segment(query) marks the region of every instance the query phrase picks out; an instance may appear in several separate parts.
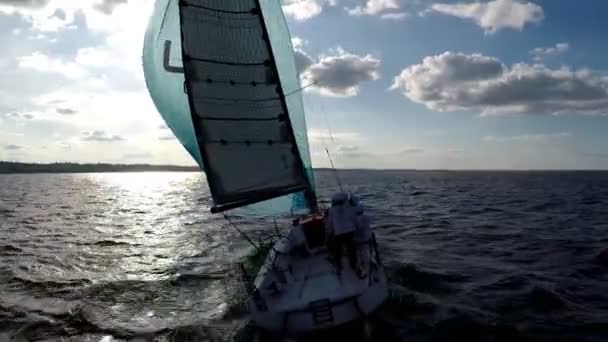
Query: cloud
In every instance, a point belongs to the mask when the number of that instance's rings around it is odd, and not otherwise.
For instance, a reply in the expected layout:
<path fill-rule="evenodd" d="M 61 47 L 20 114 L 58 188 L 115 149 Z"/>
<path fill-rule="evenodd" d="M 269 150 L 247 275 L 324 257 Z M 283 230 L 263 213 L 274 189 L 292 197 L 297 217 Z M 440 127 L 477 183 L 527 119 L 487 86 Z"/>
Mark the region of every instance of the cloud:
<path fill-rule="evenodd" d="M 11 144 L 3 146 L 5 147 L 3 148 L 8 151 L 15 151 L 23 149 L 23 147 L 18 145 Z"/>
<path fill-rule="evenodd" d="M 122 141 L 125 139 L 120 136 L 116 135 L 109 135 L 107 132 L 99 130 L 95 130 L 93 131 L 87 131 L 82 133 L 81 140 L 89 142 L 115 142 Z"/>
<path fill-rule="evenodd" d="M 114 9 L 118 6 L 122 4 L 126 4 L 128 0 L 102 0 L 101 2 L 94 5 L 94 8 L 98 10 L 107 15 L 109 15 L 113 13 Z"/>
<path fill-rule="evenodd" d="M 334 132 L 330 133 L 326 131 L 317 130 L 313 129 L 309 129 L 307 133 L 308 133 L 308 138 L 311 143 L 323 143 L 339 141 L 340 142 L 349 142 L 359 138 L 358 134 L 354 132 Z"/>
<path fill-rule="evenodd" d="M 481 140 L 485 142 L 501 143 L 514 142 L 545 142 L 558 140 L 570 137 L 573 135 L 568 132 L 561 132 L 557 133 L 552 133 L 530 134 L 510 136 L 484 136 Z"/>
<path fill-rule="evenodd" d="M 305 52 L 304 53 L 303 48 L 308 42 L 298 37 L 292 37 L 292 47 L 293 47 L 296 66 L 297 71 L 300 75 L 304 71 L 311 65 L 314 63 L 314 59 Z"/>
<path fill-rule="evenodd" d="M 485 33 L 492 34 L 499 30 L 508 28 L 521 31 L 529 23 L 540 23 L 544 18 L 544 12 L 541 6 L 530 2 L 521 2 L 514 0 L 495 0 L 487 2 L 459 3 L 451 4 L 439 3 L 431 5 L 430 10 L 435 12 L 460 18 L 473 20 L 479 26 L 484 29 Z"/>
<path fill-rule="evenodd" d="M 23 8 L 40 8 L 45 6 L 48 4 L 49 0 L 0 0 L 0 5 L 6 5 Z"/>
<path fill-rule="evenodd" d="M 529 114 L 608 114 L 608 79 L 601 73 L 584 69 L 574 71 L 566 67 L 558 69 L 550 69 L 543 65 L 516 64 L 509 68 L 497 59 L 477 54 L 469 54 L 446 52 L 440 55 L 425 57 L 421 63 L 407 67 L 395 78 L 391 89 L 401 91 L 404 96 L 433 110 L 442 111 L 454 111 L 461 110 L 480 111 L 483 115 L 516 113 Z"/>
<path fill-rule="evenodd" d="M 152 158 L 154 155 L 152 153 L 146 152 L 143 152 L 139 153 L 128 153 L 123 155 L 122 158 L 123 159 L 129 160 L 130 159 L 145 159 Z"/>
<path fill-rule="evenodd" d="M 162 136 L 158 138 L 158 140 L 163 141 L 167 141 L 176 140 L 176 137 L 173 135 L 164 135 L 166 136 Z"/>
<path fill-rule="evenodd" d="M 552 47 L 548 47 L 544 48 L 540 47 L 534 49 L 529 52 L 532 54 L 535 61 L 540 62 L 543 58 L 548 57 L 552 57 L 560 55 L 566 53 L 570 47 L 569 43 L 559 43 Z"/>
<path fill-rule="evenodd" d="M 34 115 L 30 113 L 11 112 L 9 113 L 5 113 L 3 116 L 8 119 L 15 120 L 32 120 L 34 117 Z"/>
<path fill-rule="evenodd" d="M 30 25 L 32 31 L 43 32 L 58 32 L 63 30 L 75 28 L 74 24 L 75 16 L 75 11 L 71 10 L 69 11 L 63 8 L 65 4 L 70 4 L 69 0 L 38 1 L 26 0 L 22 1 L 12 0 L 0 0 L 0 13 L 11 15 L 19 15 L 24 21 Z M 72 5 L 78 2 L 72 1 Z"/>
<path fill-rule="evenodd" d="M 415 147 L 410 147 L 412 148 L 407 148 L 400 151 L 399 154 L 415 154 L 424 153 L 424 149 Z"/>
<path fill-rule="evenodd" d="M 23 56 L 18 58 L 18 68 L 27 69 L 52 74 L 59 74 L 71 79 L 76 79 L 85 77 L 89 74 L 87 70 L 77 63 L 64 61 L 58 58 L 50 57 L 40 52 L 35 52 L 28 56 Z"/>
<path fill-rule="evenodd" d="M 325 5 L 326 6 L 334 6 L 337 4 L 337 0 L 284 0 L 282 8 L 285 15 L 298 21 L 304 21 L 320 15 Z"/>
<path fill-rule="evenodd" d="M 583 156 L 591 158 L 600 159 L 608 159 L 608 153 L 584 153 Z"/>
<path fill-rule="evenodd" d="M 73 115 L 78 113 L 78 111 L 70 108 L 57 108 L 56 111 L 58 114 L 65 115 Z"/>
<path fill-rule="evenodd" d="M 386 13 L 381 15 L 382 20 L 383 19 L 390 20 L 394 20 L 398 21 L 400 20 L 404 20 L 409 17 L 410 17 L 410 14 L 406 12 L 398 12 L 394 13 Z"/>
<path fill-rule="evenodd" d="M 322 95 L 338 97 L 351 97 L 357 95 L 359 91 L 360 83 L 367 81 L 373 81 L 380 78 L 379 70 L 380 66 L 380 60 L 370 54 L 363 56 L 350 53 L 338 48 L 329 55 L 321 55 L 315 63 L 310 64 L 301 72 L 302 78 L 305 84 L 316 82 L 315 87 L 319 90 Z"/>
<path fill-rule="evenodd" d="M 353 158 L 371 157 L 372 155 L 363 151 L 362 151 L 360 147 L 355 145 L 342 145 L 337 148 L 336 154 L 340 157 L 343 158 Z"/>
<path fill-rule="evenodd" d="M 387 11 L 398 9 L 400 8 L 400 0 L 367 0 L 364 6 L 359 5 L 353 8 L 345 8 L 349 15 L 355 16 L 374 15 L 378 15 Z"/>

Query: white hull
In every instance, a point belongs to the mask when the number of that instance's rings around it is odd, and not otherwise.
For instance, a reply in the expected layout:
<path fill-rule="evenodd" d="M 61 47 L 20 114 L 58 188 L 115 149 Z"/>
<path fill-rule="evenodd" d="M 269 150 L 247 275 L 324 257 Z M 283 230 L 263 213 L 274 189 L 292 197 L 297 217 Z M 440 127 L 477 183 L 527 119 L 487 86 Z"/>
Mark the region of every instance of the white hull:
<path fill-rule="evenodd" d="M 351 268 L 346 259 L 342 260 L 343 270 L 339 276 L 326 247 L 319 248 L 310 255 L 294 253 L 279 253 L 286 250 L 287 241 L 283 238 L 277 242 L 269 254 L 254 283 L 255 294 L 248 299 L 248 307 L 253 320 L 257 326 L 269 331 L 287 334 L 312 332 L 337 326 L 357 320 L 363 319 L 375 311 L 388 298 L 388 288 L 384 269 L 370 244 L 361 244 L 359 250 L 359 257 L 368 274 L 361 277 Z"/>

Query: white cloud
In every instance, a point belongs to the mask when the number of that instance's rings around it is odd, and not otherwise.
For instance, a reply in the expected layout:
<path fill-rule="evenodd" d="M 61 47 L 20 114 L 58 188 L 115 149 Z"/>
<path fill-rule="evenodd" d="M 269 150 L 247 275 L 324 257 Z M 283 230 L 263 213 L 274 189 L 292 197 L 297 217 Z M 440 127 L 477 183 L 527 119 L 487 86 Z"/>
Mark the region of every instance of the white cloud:
<path fill-rule="evenodd" d="M 304 21 L 320 15 L 323 10 L 324 6 L 334 6 L 337 4 L 337 0 L 285 0 L 282 7 L 285 15 L 296 20 L 300 21 Z"/>
<path fill-rule="evenodd" d="M 57 108 L 56 111 L 58 114 L 65 115 L 74 115 L 78 113 L 78 111 L 71 108 L 63 107 L 61 108 Z"/>
<path fill-rule="evenodd" d="M 543 58 L 548 57 L 552 57 L 560 55 L 566 53 L 570 48 L 569 43 L 559 43 L 552 47 L 544 47 L 546 48 L 540 47 L 536 48 L 530 51 L 530 54 L 532 54 L 535 61 L 540 62 Z"/>
<path fill-rule="evenodd" d="M 390 20 L 396 20 L 396 21 L 408 19 L 406 18 L 410 17 L 410 14 L 406 12 L 398 12 L 396 13 L 386 13 L 381 15 L 382 20 L 383 19 Z"/>
<path fill-rule="evenodd" d="M 112 14 L 116 7 L 117 7 L 122 4 L 126 4 L 128 0 L 103 0 L 99 2 L 97 2 L 94 6 L 94 8 L 108 15 Z"/>
<path fill-rule="evenodd" d="M 478 111 L 485 115 L 514 113 L 535 114 L 593 114 L 608 115 L 608 82 L 602 73 L 588 70 L 572 70 L 566 67 L 559 69 L 551 69 L 539 64 L 533 65 L 522 63 L 516 64 L 509 68 L 497 59 L 477 54 L 467 54 L 446 52 L 440 55 L 425 57 L 421 63 L 407 67 L 395 78 L 391 89 L 400 91 L 412 101 L 423 104 L 430 109 L 440 111 L 450 111 L 463 110 Z"/>
<path fill-rule="evenodd" d="M 494 0 L 489 2 L 458 3 L 454 4 L 438 3 L 432 5 L 430 9 L 435 12 L 460 18 L 473 20 L 479 26 L 487 33 L 491 34 L 501 29 L 508 28 L 521 31 L 529 23 L 538 23 L 544 19 L 544 12 L 541 6 L 531 2 L 522 2 L 515 0 Z"/>
<path fill-rule="evenodd" d="M 326 143 L 330 142 L 333 143 L 338 142 L 343 144 L 352 142 L 359 139 L 359 135 L 354 132 L 342 131 L 329 133 L 329 131 L 324 130 L 308 129 L 308 138 L 311 143 Z"/>
<path fill-rule="evenodd" d="M 512 142 L 536 142 L 538 143 L 558 140 L 570 137 L 573 135 L 568 132 L 560 132 L 558 133 L 550 133 L 530 134 L 510 136 L 486 136 L 482 138 L 482 141 L 487 142 L 501 143 Z"/>
<path fill-rule="evenodd" d="M 387 11 L 398 9 L 400 8 L 400 0 L 367 0 L 364 6 L 359 5 L 353 8 L 347 8 L 347 13 L 354 16 L 373 15 L 378 15 Z"/>
<path fill-rule="evenodd" d="M 116 12 L 126 7 L 134 7 L 146 8 L 152 5 L 152 1 L 140 0 L 131 0 L 127 5 L 127 0 L 89 0 L 85 1 L 63 0 L 44 0 L 36 1 L 6 0 L 0 2 L 0 13 L 22 16 L 30 25 L 32 30 L 39 32 L 57 32 L 68 29 L 75 28 L 75 18 L 77 13 L 82 13 L 86 18 L 88 27 L 95 30 L 105 29 L 107 31 L 116 24 L 125 18 L 115 18 Z M 136 17 L 132 17 L 131 20 L 147 19 L 147 12 L 143 11 Z M 111 16 L 108 14 L 115 14 Z"/>
<path fill-rule="evenodd" d="M 49 1 L 50 0 L 0 0 L 0 6 L 12 6 L 20 8 L 40 8 L 46 5 Z"/>
<path fill-rule="evenodd" d="M 19 68 L 28 69 L 46 73 L 59 74 L 71 79 L 79 79 L 88 75 L 88 71 L 77 63 L 64 61 L 58 58 L 54 58 L 46 55 L 40 52 L 35 52 L 29 56 L 25 56 L 18 58 L 18 64 Z"/>
<path fill-rule="evenodd" d="M 308 42 L 303 39 L 299 37 L 296 36 L 291 38 L 292 46 L 295 49 L 299 49 L 304 48 L 302 47 L 308 43 Z"/>
<path fill-rule="evenodd" d="M 32 120 L 34 117 L 34 115 L 30 113 L 15 112 L 11 112 L 9 113 L 5 113 L 1 115 L 0 116 L 10 120 L 18 121 L 21 120 Z"/>
<path fill-rule="evenodd" d="M 82 133 L 81 140 L 89 142 L 116 142 L 125 140 L 121 136 L 108 134 L 107 132 L 100 130 L 95 130 L 93 131 L 87 131 Z"/>
<path fill-rule="evenodd" d="M 424 153 L 425 150 L 423 148 L 415 147 L 410 147 L 408 148 L 403 149 L 398 153 L 401 154 L 415 154 Z"/>
<path fill-rule="evenodd" d="M 339 48 L 327 55 L 321 55 L 317 61 L 304 68 L 301 74 L 303 80 L 305 84 L 310 84 L 316 82 L 315 87 L 319 90 L 322 95 L 338 97 L 351 97 L 357 95 L 360 89 L 360 84 L 363 82 L 376 80 L 380 78 L 379 70 L 380 66 L 380 60 L 376 57 L 369 54 L 363 56 L 350 53 L 340 48 Z M 312 62 L 311 58 L 308 62 Z"/>

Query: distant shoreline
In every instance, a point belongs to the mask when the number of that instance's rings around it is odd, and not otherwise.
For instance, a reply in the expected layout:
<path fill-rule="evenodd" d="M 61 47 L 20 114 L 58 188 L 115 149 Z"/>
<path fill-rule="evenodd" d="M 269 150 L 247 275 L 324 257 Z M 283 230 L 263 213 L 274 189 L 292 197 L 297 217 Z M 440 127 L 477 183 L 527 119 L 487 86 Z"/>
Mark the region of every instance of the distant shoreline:
<path fill-rule="evenodd" d="M 193 172 L 200 171 L 199 167 L 189 166 L 163 165 L 137 164 L 110 164 L 106 163 L 92 164 L 64 163 L 54 163 L 46 164 L 30 163 L 4 162 L 0 161 L 0 174 L 22 174 L 45 173 L 99 173 L 122 172 Z"/>
<path fill-rule="evenodd" d="M 195 166 L 163 165 L 137 164 L 84 163 L 86 164 L 74 163 L 25 163 L 0 161 L 0 174 L 40 174 L 49 173 L 53 174 L 62 173 L 106 173 L 129 172 L 202 172 L 199 168 Z M 467 170 L 463 169 L 367 169 L 360 168 L 356 169 L 337 169 L 341 172 L 365 171 L 406 172 L 498 172 L 523 173 L 527 172 L 531 173 L 546 172 L 608 172 L 608 170 L 579 170 L 573 169 L 569 170 L 533 169 L 527 170 L 519 169 L 507 170 L 493 169 L 471 169 Z M 314 171 L 332 171 L 328 168 L 315 168 Z"/>

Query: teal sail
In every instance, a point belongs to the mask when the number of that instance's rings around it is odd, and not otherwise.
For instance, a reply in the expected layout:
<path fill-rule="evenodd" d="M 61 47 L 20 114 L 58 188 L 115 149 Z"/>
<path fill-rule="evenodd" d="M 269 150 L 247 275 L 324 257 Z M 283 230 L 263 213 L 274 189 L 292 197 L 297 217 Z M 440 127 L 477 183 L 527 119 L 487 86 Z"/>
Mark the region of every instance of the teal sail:
<path fill-rule="evenodd" d="M 316 206 L 313 177 L 300 86 L 288 29 L 278 0 L 158 0 L 145 38 L 144 53 L 144 70 L 149 91 L 159 111 L 171 130 L 205 172 L 215 205 L 213 211 L 223 211 L 262 202 L 254 207 L 266 212 L 314 210 Z"/>
<path fill-rule="evenodd" d="M 181 46 L 179 22 L 179 14 L 177 1 L 169 0 L 160 0 L 155 3 L 154 11 L 144 38 L 143 67 L 146 83 L 152 99 L 159 112 L 168 126 L 196 162 L 202 167 L 202 161 L 190 115 L 187 96 L 183 91 L 184 77 L 181 56 Z"/>

